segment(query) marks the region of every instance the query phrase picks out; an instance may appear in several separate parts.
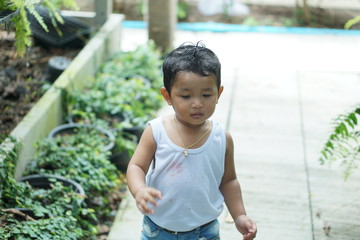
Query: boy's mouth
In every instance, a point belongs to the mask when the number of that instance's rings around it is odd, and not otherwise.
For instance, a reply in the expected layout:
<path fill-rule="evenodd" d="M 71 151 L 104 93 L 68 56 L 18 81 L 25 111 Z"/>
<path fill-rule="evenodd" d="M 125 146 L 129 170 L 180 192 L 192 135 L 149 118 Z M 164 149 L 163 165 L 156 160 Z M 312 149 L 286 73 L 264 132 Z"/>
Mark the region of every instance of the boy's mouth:
<path fill-rule="evenodd" d="M 200 113 L 195 113 L 190 115 L 192 116 L 190 117 L 197 119 L 201 118 L 204 114 Z"/>

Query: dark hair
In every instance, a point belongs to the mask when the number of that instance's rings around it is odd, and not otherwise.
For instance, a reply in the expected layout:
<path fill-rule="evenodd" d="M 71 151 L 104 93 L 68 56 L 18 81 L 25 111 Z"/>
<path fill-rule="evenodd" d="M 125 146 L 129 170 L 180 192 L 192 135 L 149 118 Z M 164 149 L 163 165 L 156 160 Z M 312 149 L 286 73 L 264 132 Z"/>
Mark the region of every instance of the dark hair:
<path fill-rule="evenodd" d="M 217 56 L 209 49 L 205 47 L 206 46 L 199 42 L 196 45 L 187 43 L 183 44 L 166 55 L 163 64 L 163 78 L 164 86 L 169 93 L 170 93 L 172 85 L 174 84 L 175 78 L 177 73 L 182 71 L 187 72 L 192 72 L 198 74 L 202 76 L 207 76 L 214 75 L 216 79 L 216 83 L 219 90 L 221 83 L 221 65 Z"/>

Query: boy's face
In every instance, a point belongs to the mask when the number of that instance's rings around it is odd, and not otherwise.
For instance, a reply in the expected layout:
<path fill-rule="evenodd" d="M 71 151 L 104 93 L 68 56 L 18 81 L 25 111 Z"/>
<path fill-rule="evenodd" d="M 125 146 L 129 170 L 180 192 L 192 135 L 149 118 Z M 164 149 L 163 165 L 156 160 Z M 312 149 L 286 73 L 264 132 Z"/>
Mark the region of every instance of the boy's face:
<path fill-rule="evenodd" d="M 211 117 L 215 110 L 215 107 L 223 90 L 223 87 L 217 88 L 215 76 L 212 75 L 208 76 L 203 76 L 190 72 L 178 72 L 175 78 L 175 80 L 170 93 L 167 92 L 165 88 L 161 89 L 162 94 L 169 105 L 172 105 L 178 120 L 184 124 L 189 125 L 199 125 L 205 122 L 209 118 Z"/>

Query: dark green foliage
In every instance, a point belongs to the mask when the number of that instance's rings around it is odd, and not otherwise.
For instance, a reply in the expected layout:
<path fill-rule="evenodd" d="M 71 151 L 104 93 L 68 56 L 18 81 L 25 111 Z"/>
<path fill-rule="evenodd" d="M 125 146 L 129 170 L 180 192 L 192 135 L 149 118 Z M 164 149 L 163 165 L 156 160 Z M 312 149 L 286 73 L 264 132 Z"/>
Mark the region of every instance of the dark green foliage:
<path fill-rule="evenodd" d="M 103 63 L 98 74 L 93 84 L 83 91 L 74 91 L 67 93 L 67 100 L 70 114 L 75 114 L 79 115 L 87 121 L 100 126 L 107 125 L 99 119 L 105 120 L 109 123 L 108 127 L 116 128 L 118 132 L 116 141 L 119 148 L 123 150 L 127 150 L 131 155 L 135 148 L 134 142 L 124 137 L 123 128 L 137 127 L 144 128 L 147 122 L 155 116 L 157 111 L 161 106 L 163 101 L 160 92 L 160 88 L 162 85 L 161 62 L 160 53 L 157 51 L 153 42 L 148 42 L 147 44 L 140 46 L 135 50 L 130 52 L 122 52 L 114 54 L 110 59 Z"/>
<path fill-rule="evenodd" d="M 18 147 L 8 153 L 0 153 L 0 158 L 5 156 L 5 160 L 0 159 L 0 199 L 0 209 L 19 207 L 31 209 L 35 215 L 35 219 L 24 219 L 11 212 L 0 212 L 0 239 L 86 239 L 96 239 L 98 232 L 97 224 L 112 221 L 122 196 L 121 192 L 126 186 L 125 177 L 109 160 L 111 151 L 104 151 L 103 139 L 96 132 L 80 131 L 73 134 L 61 135 L 55 138 L 49 138 L 39 141 L 36 146 L 36 153 L 33 160 L 36 164 L 30 164 L 24 174 L 54 174 L 73 180 L 82 185 L 87 196 L 81 196 L 57 182 L 53 184 L 51 189 L 35 189 L 24 183 L 19 183 L 13 178 L 18 154 Z M 160 58 L 151 42 L 147 45 L 139 47 L 135 52 L 117 54 L 111 59 L 103 64 L 102 69 L 97 76 L 96 83 L 78 96 L 72 93 L 67 102 L 71 113 L 79 116 L 84 121 L 106 129 L 110 129 L 116 135 L 117 151 L 127 150 L 130 156 L 137 145 L 133 134 L 126 135 L 123 128 L 142 125 L 153 117 L 160 106 L 162 101 L 159 89 L 161 85 Z M 14 138 L 11 144 L 17 144 Z M 12 140 L 8 138 L 3 142 Z M 84 200 L 80 204 L 79 199 Z M 113 122 L 116 117 L 120 118 Z"/>
<path fill-rule="evenodd" d="M 28 174 L 40 173 L 55 174 L 74 180 L 82 185 L 87 195 L 92 196 L 105 196 L 108 192 L 121 187 L 121 183 L 119 179 L 119 173 L 114 165 L 110 163 L 108 159 L 111 152 L 104 152 L 101 148 L 101 146 L 93 146 L 91 141 L 96 142 L 97 135 L 91 136 L 87 135 L 81 138 L 87 141 L 85 141 L 75 147 L 68 144 L 74 142 L 74 138 L 78 138 L 79 134 L 66 138 L 68 142 L 64 142 L 64 138 L 44 139 L 37 144 L 37 152 L 34 159 L 36 162 L 36 166 L 31 166 L 27 171 Z"/>
<path fill-rule="evenodd" d="M 41 239 L 64 240 L 75 240 L 82 236 L 82 230 L 77 227 L 75 218 L 71 216 L 50 218 L 46 219 L 42 219 L 34 221 L 26 221 L 18 220 L 15 216 L 1 212 L 0 213 L 0 219 L 9 223 L 4 227 L 0 228 L 0 236 L 2 240 L 11 240 L 15 239 L 18 240 Z"/>
<path fill-rule="evenodd" d="M 87 211 L 85 207 L 83 210 L 78 201 L 84 197 L 74 193 L 69 187 L 65 187 L 59 182 L 54 182 L 51 189 L 35 189 L 25 183 L 17 182 L 14 178 L 15 167 L 19 146 L 15 139 L 8 138 L 16 145 L 13 151 L 10 151 L 0 163 L 1 188 L 0 201 L 0 239 L 78 239 L 84 235 L 84 232 L 77 221 L 85 217 L 83 213 Z M 5 209 L 16 208 L 24 208 L 32 210 L 37 219 L 26 220 L 18 215 L 6 211 Z"/>
<path fill-rule="evenodd" d="M 130 52 L 121 52 L 114 55 L 107 61 L 103 63 L 97 76 L 94 84 L 88 87 L 85 92 L 75 91 L 68 94 L 68 101 L 71 113 L 75 111 L 79 112 L 92 113 L 98 118 L 102 118 L 105 116 L 120 116 L 123 120 L 123 125 L 130 126 L 139 126 L 143 127 L 147 121 L 154 117 L 162 102 L 162 98 L 159 90 L 162 84 L 161 79 L 161 62 L 159 53 L 151 41 L 147 44 L 139 47 L 134 51 Z"/>

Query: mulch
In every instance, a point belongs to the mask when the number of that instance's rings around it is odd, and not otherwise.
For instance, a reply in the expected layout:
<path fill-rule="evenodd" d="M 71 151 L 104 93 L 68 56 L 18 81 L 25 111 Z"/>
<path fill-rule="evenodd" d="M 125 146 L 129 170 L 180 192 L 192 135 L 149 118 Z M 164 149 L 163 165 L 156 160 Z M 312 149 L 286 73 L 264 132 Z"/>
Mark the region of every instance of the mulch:
<path fill-rule="evenodd" d="M 63 56 L 73 59 L 81 49 L 70 49 L 48 48 L 34 44 L 32 47 L 28 48 L 24 57 L 19 57 L 15 48 L 15 36 L 13 32 L 8 33 L 0 30 L 0 117 L 0 143 L 2 138 L 10 133 L 29 111 L 32 107 L 50 86 L 51 84 L 48 80 L 48 62 L 51 57 L 56 56 Z"/>

